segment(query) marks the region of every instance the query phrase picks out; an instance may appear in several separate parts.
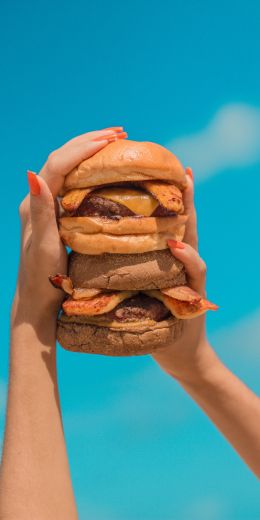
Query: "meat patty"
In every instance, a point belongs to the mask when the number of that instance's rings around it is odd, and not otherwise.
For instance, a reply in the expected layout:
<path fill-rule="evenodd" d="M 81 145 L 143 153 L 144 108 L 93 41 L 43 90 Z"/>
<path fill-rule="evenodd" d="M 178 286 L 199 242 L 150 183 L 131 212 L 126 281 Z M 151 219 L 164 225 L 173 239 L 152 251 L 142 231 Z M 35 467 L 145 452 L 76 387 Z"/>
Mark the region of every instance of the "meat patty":
<path fill-rule="evenodd" d="M 73 215 L 74 216 L 104 216 L 110 218 L 117 218 L 136 215 L 132 211 L 125 206 L 119 203 L 117 203 L 108 199 L 104 198 L 98 196 L 93 193 L 85 197 L 80 205 Z"/>
<path fill-rule="evenodd" d="M 78 208 L 71 216 L 102 216 L 113 219 L 119 219 L 120 217 L 135 216 L 143 216 L 141 215 L 137 215 L 132 211 L 124 205 L 105 198 L 100 197 L 93 192 L 86 196 L 83 200 Z M 168 210 L 159 204 L 152 214 L 151 216 L 156 217 L 162 217 L 175 216 L 176 213 Z"/>
<path fill-rule="evenodd" d="M 102 317 L 111 320 L 115 320 L 121 322 L 132 322 L 139 321 L 145 319 L 150 319 L 158 322 L 168 318 L 170 315 L 170 313 L 163 303 L 156 299 L 145 295 L 146 294 L 139 294 L 122 302 L 114 309 L 108 313 L 102 315 Z"/>

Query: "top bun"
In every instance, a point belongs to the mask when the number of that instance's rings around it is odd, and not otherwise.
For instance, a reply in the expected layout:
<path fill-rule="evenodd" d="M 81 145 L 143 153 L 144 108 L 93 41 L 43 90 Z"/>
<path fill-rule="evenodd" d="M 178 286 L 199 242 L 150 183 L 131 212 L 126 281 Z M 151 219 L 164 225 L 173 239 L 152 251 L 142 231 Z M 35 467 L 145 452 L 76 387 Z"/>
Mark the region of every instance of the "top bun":
<path fill-rule="evenodd" d="M 181 188 L 186 187 L 186 176 L 185 171 L 182 165 L 175 155 L 161 145 L 150 142 L 140 142 L 128 140 L 117 140 L 103 148 L 90 158 L 85 160 L 74 169 L 66 176 L 64 184 L 64 192 L 77 188 L 84 188 L 112 183 L 125 182 L 142 181 L 152 179 L 157 179 L 162 180 L 176 184 Z"/>

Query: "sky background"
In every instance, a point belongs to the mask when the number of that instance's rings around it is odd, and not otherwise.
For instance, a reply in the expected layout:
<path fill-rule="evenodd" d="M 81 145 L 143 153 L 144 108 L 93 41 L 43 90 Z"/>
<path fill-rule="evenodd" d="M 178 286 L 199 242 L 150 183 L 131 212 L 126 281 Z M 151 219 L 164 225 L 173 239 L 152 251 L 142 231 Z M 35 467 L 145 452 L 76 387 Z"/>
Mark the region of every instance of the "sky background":
<path fill-rule="evenodd" d="M 46 0 L 28 1 L 2 0 L 0 9 L 1 79 L 1 118 L 2 224 L 2 338 L 0 372 L 0 425 L 3 432 L 8 359 L 9 315 L 19 258 L 20 227 L 17 207 L 27 191 L 26 169 L 39 170 L 51 151 L 73 137 L 85 131 L 123 124 L 131 139 L 155 141 L 171 148 L 184 163 L 194 168 L 200 239 L 200 252 L 208 266 L 207 296 L 221 307 L 207 318 L 208 333 L 213 346 L 225 363 L 255 391 L 260 393 L 260 345 L 259 264 L 260 116 L 259 30 L 260 22 L 260 4 L 258 0 L 239 1 L 173 0 L 156 2 L 152 0 L 99 2 Z M 81 520 L 255 520 L 260 518 L 259 484 L 237 455 L 193 402 L 148 356 L 122 359 L 72 354 L 58 348 L 59 381 L 66 437 L 74 487 Z"/>

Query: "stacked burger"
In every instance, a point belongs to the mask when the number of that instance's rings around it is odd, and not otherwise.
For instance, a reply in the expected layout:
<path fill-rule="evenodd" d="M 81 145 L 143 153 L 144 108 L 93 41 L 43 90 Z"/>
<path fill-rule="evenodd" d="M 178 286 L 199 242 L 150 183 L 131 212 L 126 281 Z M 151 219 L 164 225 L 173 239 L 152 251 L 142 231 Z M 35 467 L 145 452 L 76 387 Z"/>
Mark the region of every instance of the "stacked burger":
<path fill-rule="evenodd" d="M 58 321 L 57 336 L 59 343 L 66 349 L 79 352 L 104 354 L 116 356 L 146 354 L 175 341 L 182 335 L 183 320 L 192 318 L 216 307 L 187 286 L 183 265 L 170 254 L 167 244 L 168 239 L 183 240 L 187 218 L 184 213 L 183 192 L 186 187 L 186 173 L 180 162 L 170 151 L 155 143 L 118 140 L 110 144 L 80 164 L 66 176 L 61 203 L 65 213 L 60 219 L 60 235 L 64 243 L 71 248 L 68 276 L 58 274 L 49 278 L 52 283 L 65 291 L 66 295 Z"/>

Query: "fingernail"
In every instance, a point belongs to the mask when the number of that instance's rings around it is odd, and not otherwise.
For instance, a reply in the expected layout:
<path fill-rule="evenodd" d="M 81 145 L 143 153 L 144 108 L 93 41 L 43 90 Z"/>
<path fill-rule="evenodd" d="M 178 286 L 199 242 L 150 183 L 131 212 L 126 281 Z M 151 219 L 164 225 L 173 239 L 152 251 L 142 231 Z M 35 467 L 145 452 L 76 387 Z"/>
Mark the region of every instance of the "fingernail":
<path fill-rule="evenodd" d="M 122 132 L 123 130 L 123 126 L 116 126 L 114 127 L 110 127 L 102 129 L 105 130 L 112 130 L 116 132 Z"/>
<path fill-rule="evenodd" d="M 186 172 L 187 174 L 191 179 L 193 182 L 194 180 L 193 172 L 191 167 L 186 167 Z"/>
<path fill-rule="evenodd" d="M 171 247 L 178 249 L 183 249 L 185 248 L 185 244 L 182 242 L 171 239 L 167 241 L 167 242 L 170 248 Z"/>
<path fill-rule="evenodd" d="M 36 173 L 33 172 L 28 170 L 27 172 L 27 176 L 29 185 L 30 193 L 35 196 L 37 196 L 39 195 L 41 191 L 40 184 L 37 177 Z"/>
<path fill-rule="evenodd" d="M 107 140 L 105 141 L 111 142 L 115 141 L 118 139 L 123 139 L 129 136 L 128 135 L 126 132 L 119 132 L 121 133 L 117 133 L 109 135 L 103 135 L 96 138 L 92 139 L 92 141 L 102 141 Z"/>

